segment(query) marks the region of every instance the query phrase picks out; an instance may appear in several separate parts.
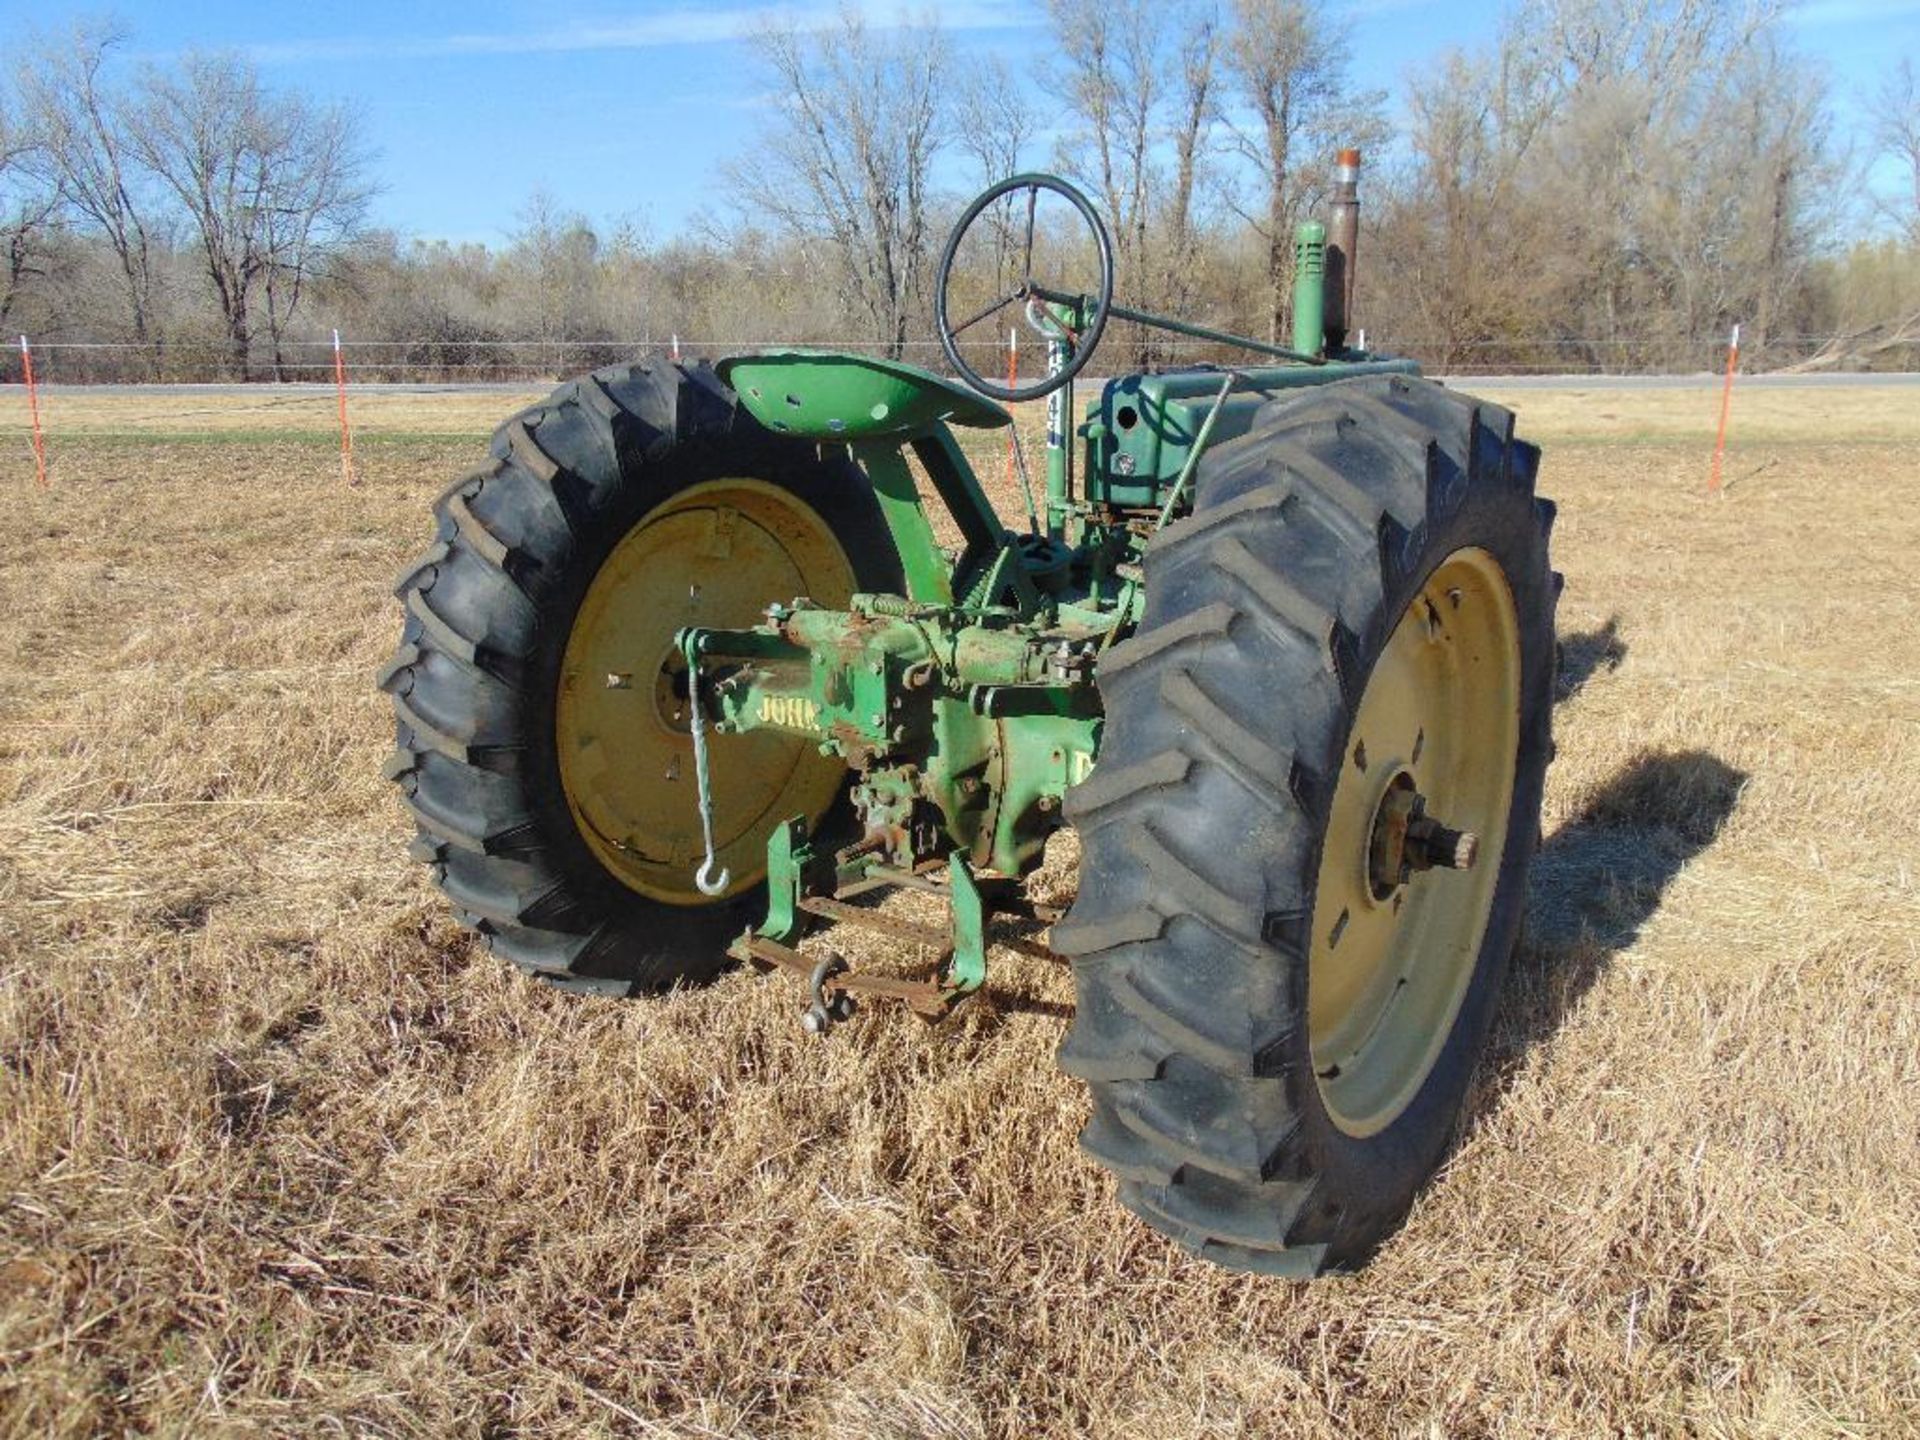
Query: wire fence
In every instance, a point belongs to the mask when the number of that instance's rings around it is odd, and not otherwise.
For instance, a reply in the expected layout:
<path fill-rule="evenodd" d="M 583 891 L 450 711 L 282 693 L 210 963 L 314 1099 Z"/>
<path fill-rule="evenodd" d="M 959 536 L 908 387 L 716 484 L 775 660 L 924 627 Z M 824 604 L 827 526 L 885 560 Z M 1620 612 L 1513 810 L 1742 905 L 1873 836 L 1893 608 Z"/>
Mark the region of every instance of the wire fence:
<path fill-rule="evenodd" d="M 547 383 L 653 352 L 708 359 L 782 344 L 878 353 L 886 347 L 860 337 L 718 338 L 668 335 L 631 338 L 356 338 L 346 335 L 338 372 L 331 339 L 288 340 L 264 356 L 255 346 L 242 364 L 232 345 L 206 340 L 147 343 L 35 340 L 30 350 L 40 384 L 114 384 L 333 381 L 341 373 L 351 382 L 417 383 L 502 382 Z M 1431 372 L 1453 374 L 1684 374 L 1719 371 L 1726 351 L 1725 333 L 1682 339 L 1543 337 L 1521 340 L 1380 336 L 1383 348 L 1419 361 Z M 1108 371 L 1202 363 L 1246 364 L 1246 352 L 1209 343 L 1115 326 L 1103 347 L 1101 366 Z M 1748 370 L 1769 370 L 1800 364 L 1844 347 L 1847 336 L 1792 333 L 1749 342 L 1742 359 Z M 982 374 L 1005 375 L 1009 348 L 1003 338 L 970 343 L 962 353 Z M 900 357 L 941 371 L 949 368 L 935 339 L 914 339 L 897 348 Z M 0 350 L 0 384 L 24 379 L 22 352 Z M 1879 369 L 1920 364 L 1920 344 L 1877 357 Z M 1039 346 L 1023 335 L 1021 371 L 1037 373 Z"/>

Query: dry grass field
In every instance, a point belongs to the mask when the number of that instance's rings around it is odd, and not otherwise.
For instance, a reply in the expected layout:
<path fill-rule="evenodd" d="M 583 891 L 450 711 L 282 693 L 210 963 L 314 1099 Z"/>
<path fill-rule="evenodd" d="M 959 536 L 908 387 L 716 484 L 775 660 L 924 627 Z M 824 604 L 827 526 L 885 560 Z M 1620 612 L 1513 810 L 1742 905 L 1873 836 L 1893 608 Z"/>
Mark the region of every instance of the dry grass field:
<path fill-rule="evenodd" d="M 744 973 L 654 1002 L 582 1001 L 544 992 L 477 950 L 403 851 L 409 831 L 380 771 L 391 723 L 372 682 L 399 626 L 388 581 L 427 537 L 426 504 L 516 402 L 510 395 L 359 400 L 361 485 L 341 485 L 326 395 L 49 397 L 54 484 L 37 493 L 12 394 L 0 468 L 0 1434 L 1113 1436 L 1878 1435 L 1920 1433 L 1920 413 L 1912 391 L 1820 388 L 1742 394 L 1725 498 L 1703 496 L 1716 394 L 1514 391 L 1523 430 L 1548 445 L 1542 488 L 1559 500 L 1566 678 L 1528 930 L 1455 1154 L 1396 1238 L 1362 1274 L 1303 1286 L 1210 1269 L 1126 1217 L 1074 1140 L 1084 1100 L 1051 1060 L 1073 998 L 1065 969 L 1000 952 L 1001 989 L 937 1029 L 871 1007 L 824 1044 L 801 1033 L 796 988 Z M 1067 845 L 1034 885 L 1057 898 L 1074 883 Z"/>

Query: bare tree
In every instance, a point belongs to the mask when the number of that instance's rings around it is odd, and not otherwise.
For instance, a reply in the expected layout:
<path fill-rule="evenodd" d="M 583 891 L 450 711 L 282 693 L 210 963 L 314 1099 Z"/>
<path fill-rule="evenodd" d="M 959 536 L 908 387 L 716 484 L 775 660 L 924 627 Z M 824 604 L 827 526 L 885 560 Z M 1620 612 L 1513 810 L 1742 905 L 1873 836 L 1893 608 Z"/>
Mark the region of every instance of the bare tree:
<path fill-rule="evenodd" d="M 533 333 L 554 341 L 536 363 L 579 369 L 617 337 L 816 338 L 855 331 L 895 354 L 924 331 L 935 231 L 954 198 L 933 193 L 934 160 L 946 143 L 961 175 L 987 182 L 1023 168 L 1045 133 L 1035 85 L 1051 86 L 1068 124 L 1059 159 L 1082 177 L 1114 227 L 1124 299 L 1238 329 L 1285 334 L 1294 224 L 1315 208 L 1339 143 L 1375 144 L 1380 104 L 1347 86 L 1341 30 L 1305 0 L 1048 0 L 1059 60 L 1028 73 L 1015 55 L 942 66 L 945 93 L 934 90 L 935 31 L 865 28 L 855 12 L 822 31 L 770 31 L 759 48 L 779 98 L 778 119 L 730 172 L 737 212 L 727 224 L 662 242 L 535 205 L 506 247 L 424 245 L 389 236 L 347 247 L 366 201 L 365 158 L 339 112 L 264 90 L 249 66 L 215 56 L 168 63 L 129 88 L 114 84 L 115 35 L 86 29 L 35 58 L 0 111 L 0 320 L 77 339 L 168 339 L 174 366 L 188 361 L 184 337 L 215 328 L 229 370 L 273 360 L 319 301 L 367 335 L 419 341 L 406 358 L 435 366 L 528 364 L 502 341 Z M 1920 135 L 1914 62 L 1895 66 L 1870 103 L 1881 191 L 1905 233 L 1836 247 L 1835 140 L 1827 96 L 1764 0 L 1517 0 L 1493 45 L 1422 67 L 1407 86 L 1404 161 L 1369 168 L 1362 312 L 1440 365 L 1693 366 L 1737 319 L 1759 364 L 1793 363 L 1813 352 L 1797 336 L 1848 331 L 1816 364 L 1910 353 L 1920 301 Z M 1165 346 L 1123 325 L 1111 340 L 1116 364 L 1165 361 Z M 109 352 L 74 352 L 72 373 L 126 374 Z M 1050 263 L 1067 258 L 1077 226 L 1042 227 Z M 968 270 L 998 274 L 1012 249 Z"/>
<path fill-rule="evenodd" d="M 1750 318 L 1751 352 L 1759 363 L 1771 363 L 1779 329 L 1795 330 L 1793 308 L 1805 292 L 1804 277 L 1820 242 L 1818 227 L 1827 219 L 1821 200 L 1838 187 L 1839 167 L 1830 159 L 1824 79 L 1781 50 L 1770 36 L 1756 37 L 1733 70 L 1732 96 L 1724 111 L 1734 117 L 1723 142 L 1733 145 L 1732 163 L 1713 164 L 1714 172 L 1746 177 L 1726 199 L 1736 218 L 1724 227 L 1707 226 L 1714 252 L 1726 256 L 1724 290 Z M 1709 254 L 1687 257 L 1694 272 L 1713 275 L 1717 269 Z"/>
<path fill-rule="evenodd" d="M 1529 0 L 1508 21 L 1494 50 L 1454 61 L 1436 81 L 1415 84 L 1410 104 L 1411 182 L 1398 198 L 1384 250 L 1405 305 L 1421 316 L 1445 363 L 1492 359 L 1495 345 L 1512 364 L 1584 362 L 1601 368 L 1700 363 L 1699 342 L 1737 319 L 1748 325 L 1749 352 L 1759 361 L 1808 316 L 1808 270 L 1823 222 L 1820 195 L 1833 176 L 1825 93 L 1819 78 L 1784 49 L 1769 6 L 1733 6 L 1713 0 Z"/>
<path fill-rule="evenodd" d="M 20 66 L 23 109 L 40 138 L 35 160 L 67 210 L 102 237 L 111 250 L 123 287 L 131 339 L 142 344 L 160 339 L 156 310 L 157 252 L 161 243 L 155 232 L 155 202 L 143 190 L 137 164 L 129 148 L 124 100 L 108 86 L 103 72 L 112 51 L 125 38 L 116 28 L 78 26 L 64 42 L 46 44 Z"/>
<path fill-rule="evenodd" d="M 45 142 L 11 105 L 0 104 L 0 242 L 5 248 L 4 275 L 0 277 L 0 328 L 10 325 L 26 284 L 45 275 L 45 240 L 59 204 L 58 189 L 44 182 L 38 171 Z"/>
<path fill-rule="evenodd" d="M 1181 20 L 1183 35 L 1179 55 L 1180 88 L 1177 96 L 1171 138 L 1174 159 L 1173 175 L 1162 218 L 1164 233 L 1155 300 L 1177 314 L 1185 311 L 1191 302 L 1194 285 L 1198 238 L 1195 209 L 1207 133 L 1218 114 L 1217 65 L 1221 39 L 1216 13 L 1208 6 Z"/>
<path fill-rule="evenodd" d="M 1028 150 L 1039 130 L 1039 116 L 1012 73 L 999 56 L 989 56 L 962 67 L 955 85 L 953 120 L 957 145 L 970 160 L 980 189 L 1021 171 Z"/>
<path fill-rule="evenodd" d="M 1880 156 L 1889 157 L 1904 170 L 1906 193 L 1895 210 L 1910 244 L 1920 247 L 1920 86 L 1911 57 L 1902 57 L 1885 77 L 1869 104 L 1873 142 Z"/>
<path fill-rule="evenodd" d="M 131 141 L 143 164 L 163 182 L 188 215 L 197 236 L 203 267 L 219 307 L 234 375 L 246 377 L 254 339 L 256 287 L 273 290 L 266 310 L 277 353 L 281 327 L 291 315 L 316 258 L 351 237 L 363 218 L 370 191 L 361 177 L 365 161 L 351 120 L 343 111 L 317 109 L 298 97 L 266 92 L 252 64 L 233 54 L 195 55 L 183 59 L 178 75 L 148 71 L 132 121 Z"/>
<path fill-rule="evenodd" d="M 1368 210 L 1376 227 L 1366 244 L 1376 256 L 1363 273 L 1383 279 L 1402 332 L 1427 341 L 1438 365 L 1450 370 L 1476 358 L 1478 347 L 1513 334 L 1539 336 L 1546 327 L 1537 257 L 1543 251 L 1541 213 L 1527 201 L 1528 178 L 1537 172 L 1536 156 L 1553 111 L 1537 63 L 1524 47 L 1507 42 L 1491 55 L 1471 57 L 1457 53 L 1446 57 L 1429 80 L 1411 86 L 1407 139 L 1412 161 L 1400 184 Z"/>
<path fill-rule="evenodd" d="M 1256 204 L 1237 208 L 1261 240 L 1264 255 L 1268 338 L 1277 342 L 1286 330 L 1291 281 L 1293 229 L 1314 188 L 1323 188 L 1337 143 L 1371 147 L 1385 130 L 1377 114 L 1383 97 L 1371 92 L 1350 93 L 1347 86 L 1348 48 L 1345 33 L 1321 11 L 1300 0 L 1234 0 L 1232 32 L 1226 44 L 1236 104 L 1235 146 L 1255 177 Z"/>
<path fill-rule="evenodd" d="M 962 64 L 953 86 L 954 99 L 951 114 L 956 146 L 969 158 L 974 188 L 980 190 L 1024 171 L 1027 150 L 1039 130 L 1039 117 L 1014 76 L 997 55 Z M 1003 289 L 1011 260 L 1020 238 L 1011 196 L 979 217 L 991 240 L 991 270 Z"/>
<path fill-rule="evenodd" d="M 929 206 L 931 166 L 942 141 L 938 33 L 930 24 L 877 35 L 849 8 L 831 29 L 820 33 L 773 25 L 757 36 L 757 50 L 780 90 L 778 120 L 761 135 L 754 151 L 728 168 L 729 181 L 743 210 L 771 216 L 789 235 L 829 247 L 847 306 L 863 318 L 875 340 L 896 358 L 925 310 L 930 267 Z"/>
<path fill-rule="evenodd" d="M 515 317 L 516 328 L 547 342 L 586 338 L 595 323 L 595 275 L 601 243 L 586 216 L 562 209 L 549 190 L 537 187 L 517 214 L 519 223 L 505 257 L 509 304 L 522 313 Z"/>
<path fill-rule="evenodd" d="M 1055 27 L 1061 82 L 1057 87 L 1082 122 L 1082 133 L 1066 149 L 1089 157 L 1123 265 L 1142 250 L 1149 221 L 1147 198 L 1151 188 L 1150 149 L 1160 84 L 1158 11 L 1142 0 L 1111 4 L 1096 0 L 1050 0 L 1049 8 Z"/>
<path fill-rule="evenodd" d="M 1051 84 L 1066 100 L 1080 125 L 1061 147 L 1065 162 L 1091 177 L 1113 231 L 1116 262 L 1128 297 L 1153 309 L 1183 309 L 1190 300 L 1198 239 L 1197 198 L 1209 174 L 1208 134 L 1218 115 L 1218 76 L 1221 36 L 1214 0 L 1048 0 L 1059 56 Z M 1136 365 L 1152 364 L 1165 341 L 1139 327 L 1125 327 L 1120 340 Z"/>
<path fill-rule="evenodd" d="M 286 332 L 305 294 L 309 280 L 349 243 L 363 222 L 371 190 L 364 178 L 366 157 L 350 114 L 338 107 L 316 107 L 297 97 L 282 98 L 271 153 L 264 156 L 266 202 L 260 210 L 261 248 L 265 256 L 264 291 L 276 379 L 286 379 L 283 349 Z"/>

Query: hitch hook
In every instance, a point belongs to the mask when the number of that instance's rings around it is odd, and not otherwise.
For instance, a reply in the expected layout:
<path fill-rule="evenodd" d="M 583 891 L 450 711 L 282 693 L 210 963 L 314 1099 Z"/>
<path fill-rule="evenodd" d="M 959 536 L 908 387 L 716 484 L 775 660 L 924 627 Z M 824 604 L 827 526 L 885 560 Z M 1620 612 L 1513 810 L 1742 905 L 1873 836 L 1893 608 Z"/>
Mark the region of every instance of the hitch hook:
<path fill-rule="evenodd" d="M 707 857 L 695 874 L 696 886 L 702 893 L 711 897 L 717 897 L 726 891 L 731 882 L 730 868 L 722 868 L 716 878 L 710 873 L 717 860 L 711 849 L 711 839 L 707 842 L 709 847 Z"/>
<path fill-rule="evenodd" d="M 852 996 L 843 990 L 831 999 L 826 996 L 825 985 L 829 977 L 849 971 L 847 961 L 837 953 L 830 953 L 814 968 L 808 983 L 810 1005 L 802 1017 L 802 1026 L 810 1034 L 825 1036 L 834 1024 L 851 1018 L 856 1008 Z"/>
<path fill-rule="evenodd" d="M 682 632 L 681 640 L 684 658 L 687 662 L 691 737 L 694 755 L 697 803 L 702 829 L 705 854 L 703 862 L 695 874 L 696 886 L 702 894 L 716 898 L 728 889 L 731 879 L 729 868 L 722 867 L 714 874 L 718 861 L 714 840 L 707 751 L 705 717 L 700 694 L 699 652 L 703 636 L 692 628 Z"/>

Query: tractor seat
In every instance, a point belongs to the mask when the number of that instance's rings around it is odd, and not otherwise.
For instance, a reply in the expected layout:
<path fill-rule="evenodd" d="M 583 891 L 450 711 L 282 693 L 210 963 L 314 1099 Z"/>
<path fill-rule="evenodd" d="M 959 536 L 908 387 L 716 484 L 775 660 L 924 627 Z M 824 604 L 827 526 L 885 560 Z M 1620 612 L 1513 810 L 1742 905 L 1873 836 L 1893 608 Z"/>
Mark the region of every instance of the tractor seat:
<path fill-rule="evenodd" d="M 770 429 L 824 441 L 909 440 L 929 432 L 942 422 L 973 428 L 998 428 L 1012 423 L 1004 408 L 956 383 L 912 364 L 849 353 L 801 349 L 782 349 L 722 358 L 715 369 L 753 416 Z"/>

